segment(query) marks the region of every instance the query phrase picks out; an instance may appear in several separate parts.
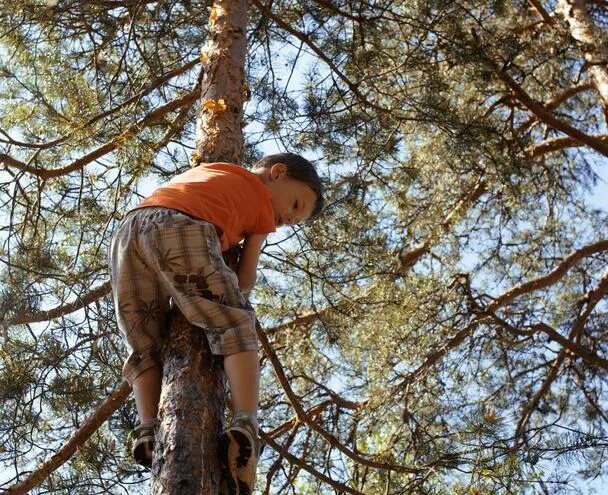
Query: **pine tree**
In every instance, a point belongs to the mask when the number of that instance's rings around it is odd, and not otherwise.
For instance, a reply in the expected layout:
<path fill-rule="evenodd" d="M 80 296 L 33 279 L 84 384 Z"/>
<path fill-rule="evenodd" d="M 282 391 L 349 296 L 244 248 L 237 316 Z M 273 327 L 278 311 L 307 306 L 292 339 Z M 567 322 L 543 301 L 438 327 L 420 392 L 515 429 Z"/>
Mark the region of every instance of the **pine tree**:
<path fill-rule="evenodd" d="M 264 250 L 254 304 L 260 318 L 263 374 L 260 420 L 266 448 L 260 464 L 260 493 L 570 493 L 606 472 L 606 309 L 608 240 L 606 197 L 590 197 L 605 175 L 607 136 L 604 86 L 607 18 L 604 1 L 450 1 L 252 1 L 249 11 L 245 119 L 244 164 L 270 149 L 291 150 L 317 159 L 328 186 L 328 208 L 320 220 L 272 237 Z M 207 5 L 192 1 L 61 0 L 50 2 L 3 2 L 0 11 L 1 313 L 4 332 L 0 349 L 0 459 L 7 474 L 0 482 L 6 488 L 35 475 L 41 491 L 76 493 L 143 491 L 145 477 L 129 460 L 128 434 L 137 418 L 121 384 L 120 367 L 124 356 L 108 296 L 105 250 L 113 226 L 151 187 L 188 167 L 197 133 L 195 123 L 202 47 L 209 38 Z M 71 447 L 40 477 L 41 469 L 64 444 Z M 104 421 L 94 411 L 105 399 L 107 407 Z M 215 96 L 206 113 L 224 109 Z"/>

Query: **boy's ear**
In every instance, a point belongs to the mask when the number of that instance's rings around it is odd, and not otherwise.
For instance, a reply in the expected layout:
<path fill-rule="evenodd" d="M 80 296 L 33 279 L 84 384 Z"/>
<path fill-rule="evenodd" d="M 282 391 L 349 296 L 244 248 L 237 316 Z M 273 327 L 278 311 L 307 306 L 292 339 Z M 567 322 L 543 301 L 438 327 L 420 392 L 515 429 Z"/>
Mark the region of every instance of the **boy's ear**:
<path fill-rule="evenodd" d="M 272 180 L 276 180 L 280 179 L 284 177 L 287 171 L 287 166 L 283 163 L 279 162 L 274 164 L 273 164 L 270 169 L 270 179 Z"/>

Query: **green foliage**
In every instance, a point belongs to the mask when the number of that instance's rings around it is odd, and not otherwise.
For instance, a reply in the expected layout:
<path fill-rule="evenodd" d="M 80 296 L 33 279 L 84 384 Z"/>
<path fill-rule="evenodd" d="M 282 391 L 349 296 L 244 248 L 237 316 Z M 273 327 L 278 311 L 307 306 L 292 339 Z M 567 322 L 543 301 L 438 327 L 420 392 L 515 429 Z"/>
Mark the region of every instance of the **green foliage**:
<path fill-rule="evenodd" d="M 259 493 L 331 494 L 352 490 L 367 494 L 493 494 L 578 493 L 580 486 L 606 474 L 606 246 L 586 251 L 551 279 L 544 279 L 570 254 L 607 238 L 607 208 L 590 200 L 605 158 L 598 150 L 575 141 L 529 109 L 504 76 L 563 123 L 591 138 L 607 134 L 600 94 L 590 86 L 573 88 L 589 81 L 583 48 L 574 41 L 565 18 L 556 16 L 550 26 L 528 1 L 320 1 L 272 2 L 272 17 L 250 9 L 248 83 L 252 96 L 246 107 L 246 166 L 265 153 L 288 149 L 316 159 L 328 187 L 327 209 L 319 221 L 271 236 L 264 250 L 254 304 L 306 418 L 298 418 L 268 360 L 263 358 L 261 425 L 293 458 L 266 448 L 260 466 Z M 206 37 L 207 4 L 187 1 L 59 1 L 2 2 L 0 13 L 0 278 L 0 341 L 0 457 L 3 489 L 22 478 L 61 446 L 119 381 L 124 354 L 108 294 L 86 299 L 107 278 L 106 253 L 114 224 L 155 185 L 187 167 L 194 140 L 194 108 L 177 108 L 150 120 L 150 112 L 194 89 L 200 69 L 193 64 Z M 130 400 L 37 490 L 55 493 L 144 493 L 146 476 L 131 462 L 129 433 L 138 419 Z M 605 15 L 593 5 L 591 21 L 604 33 Z M 554 3 L 540 2 L 550 15 Z M 509 299 L 511 288 L 526 289 Z"/>

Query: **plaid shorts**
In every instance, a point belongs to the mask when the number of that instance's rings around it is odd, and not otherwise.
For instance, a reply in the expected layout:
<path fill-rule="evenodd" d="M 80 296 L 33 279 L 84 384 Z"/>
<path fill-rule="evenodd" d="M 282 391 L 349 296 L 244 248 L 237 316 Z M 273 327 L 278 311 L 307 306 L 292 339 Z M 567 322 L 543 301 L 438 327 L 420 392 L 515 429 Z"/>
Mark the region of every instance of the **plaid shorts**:
<path fill-rule="evenodd" d="M 166 323 L 171 298 L 190 323 L 204 329 L 213 354 L 226 355 L 258 349 L 255 327 L 255 313 L 240 291 L 237 276 L 223 261 L 219 239 L 215 227 L 207 222 L 195 219 L 175 210 L 158 207 L 150 207 L 131 211 L 112 235 L 109 254 L 111 283 L 118 325 L 131 352 L 123 369 L 123 374 L 129 383 L 146 369 L 160 364 L 160 348 L 167 335 Z"/>

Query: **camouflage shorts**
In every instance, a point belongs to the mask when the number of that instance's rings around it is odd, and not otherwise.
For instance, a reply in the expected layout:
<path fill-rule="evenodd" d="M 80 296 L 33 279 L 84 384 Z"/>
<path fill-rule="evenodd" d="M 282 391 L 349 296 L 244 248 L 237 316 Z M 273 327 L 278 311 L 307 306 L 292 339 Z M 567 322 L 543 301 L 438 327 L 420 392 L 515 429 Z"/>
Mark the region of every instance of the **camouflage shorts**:
<path fill-rule="evenodd" d="M 255 331 L 255 313 L 240 291 L 236 275 L 223 261 L 219 240 L 214 226 L 171 209 L 153 207 L 138 209 L 130 212 L 113 234 L 110 247 L 110 272 L 117 322 L 131 353 L 123 369 L 123 375 L 130 382 L 146 369 L 159 364 L 159 350 L 167 334 L 166 324 L 171 298 L 190 323 L 204 329 L 213 354 L 226 355 L 257 349 L 257 339 Z"/>

